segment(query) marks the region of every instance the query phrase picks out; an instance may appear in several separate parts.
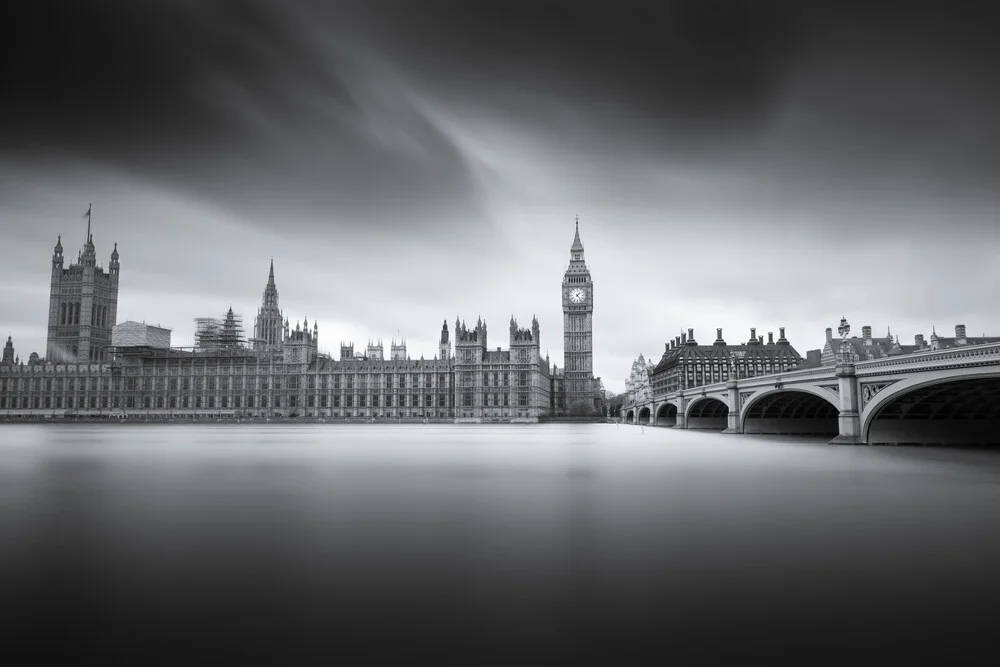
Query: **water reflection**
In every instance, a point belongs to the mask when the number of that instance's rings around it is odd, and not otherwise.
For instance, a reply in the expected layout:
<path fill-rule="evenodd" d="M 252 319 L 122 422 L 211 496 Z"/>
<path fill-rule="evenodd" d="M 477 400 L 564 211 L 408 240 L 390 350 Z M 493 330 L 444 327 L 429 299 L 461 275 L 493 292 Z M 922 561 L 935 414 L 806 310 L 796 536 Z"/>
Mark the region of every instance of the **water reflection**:
<path fill-rule="evenodd" d="M 15 637 L 41 630 L 61 640 L 33 646 L 98 659 L 163 657 L 179 646 L 197 647 L 198 656 L 290 659 L 291 654 L 414 656 L 429 648 L 475 664 L 590 658 L 624 659 L 630 651 L 659 650 L 665 656 L 712 660 L 762 651 L 798 657 L 921 648 L 986 632 L 989 616 L 968 613 L 972 606 L 999 601 L 1000 455 L 986 451 L 827 446 L 823 439 L 725 435 L 607 425 L 498 427 L 488 426 L 93 426 L 5 426 L 0 432 L 0 538 L 5 611 L 13 611 Z"/>

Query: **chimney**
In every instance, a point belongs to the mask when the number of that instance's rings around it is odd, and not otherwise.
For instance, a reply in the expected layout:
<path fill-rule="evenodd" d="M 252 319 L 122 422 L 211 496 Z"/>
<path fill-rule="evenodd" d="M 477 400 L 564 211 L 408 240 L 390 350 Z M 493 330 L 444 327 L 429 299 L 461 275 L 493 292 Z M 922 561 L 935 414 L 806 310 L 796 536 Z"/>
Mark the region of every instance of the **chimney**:
<path fill-rule="evenodd" d="M 787 342 L 786 338 L 785 337 L 785 328 L 783 327 L 779 327 L 779 338 L 778 343 Z"/>
<path fill-rule="evenodd" d="M 688 331 L 688 342 L 692 344 L 696 342 L 693 333 L 693 328 L 689 328 Z"/>
<path fill-rule="evenodd" d="M 872 335 L 872 330 L 871 326 L 862 326 L 863 338 L 866 345 L 871 345 Z"/>
<path fill-rule="evenodd" d="M 925 345 L 925 340 L 923 334 L 916 334 L 914 338 L 915 345 L 921 350 Z"/>
<path fill-rule="evenodd" d="M 750 330 L 750 341 L 752 342 L 757 339 L 756 338 L 756 329 L 752 327 Z"/>
<path fill-rule="evenodd" d="M 826 341 L 828 342 L 832 342 L 833 338 L 833 332 L 832 328 L 828 327 L 825 331 L 826 337 Z"/>
<path fill-rule="evenodd" d="M 686 344 L 687 340 L 687 334 L 683 334 L 682 332 L 681 337 L 681 342 L 682 344 Z"/>
<path fill-rule="evenodd" d="M 773 332 L 768 332 L 768 342 L 769 346 L 774 344 L 773 336 Z"/>
<path fill-rule="evenodd" d="M 676 336 L 674 340 L 674 345 L 675 347 L 680 345 L 681 336 Z"/>
<path fill-rule="evenodd" d="M 722 330 L 721 328 L 717 328 L 717 340 L 722 340 Z"/>
<path fill-rule="evenodd" d="M 670 347 L 670 345 L 669 343 L 665 343 L 665 353 L 669 351 Z"/>
<path fill-rule="evenodd" d="M 955 342 L 964 343 L 966 338 L 966 326 L 963 324 L 957 324 L 955 327 L 955 336 L 958 341 Z"/>

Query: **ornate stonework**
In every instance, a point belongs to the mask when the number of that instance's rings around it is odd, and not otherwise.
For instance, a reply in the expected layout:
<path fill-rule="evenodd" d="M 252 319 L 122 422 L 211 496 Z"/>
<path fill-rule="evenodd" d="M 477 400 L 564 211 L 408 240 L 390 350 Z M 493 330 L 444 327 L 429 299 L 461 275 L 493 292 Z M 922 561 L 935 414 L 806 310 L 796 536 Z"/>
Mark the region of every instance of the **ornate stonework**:
<path fill-rule="evenodd" d="M 46 360 L 50 362 L 84 362 L 103 361 L 109 357 L 108 349 L 111 344 L 111 333 L 116 322 L 120 265 L 116 243 L 107 270 L 97 265 L 96 251 L 90 228 L 90 208 L 87 212 L 88 226 L 85 243 L 77 261 L 64 268 L 63 248 L 60 236 L 54 248 L 51 265 L 50 297 L 46 352 Z"/>
<path fill-rule="evenodd" d="M 873 398 L 883 389 L 894 382 L 886 382 L 884 383 L 866 383 L 861 385 L 861 397 L 862 407 L 868 403 Z"/>
<path fill-rule="evenodd" d="M 595 387 L 593 377 L 593 342 L 592 337 L 593 325 L 594 285 L 585 262 L 583 245 L 580 238 L 577 218 L 575 235 L 571 248 L 571 259 L 562 281 L 562 299 L 564 318 L 564 382 L 567 411 L 582 410 L 587 411 L 594 406 Z"/>

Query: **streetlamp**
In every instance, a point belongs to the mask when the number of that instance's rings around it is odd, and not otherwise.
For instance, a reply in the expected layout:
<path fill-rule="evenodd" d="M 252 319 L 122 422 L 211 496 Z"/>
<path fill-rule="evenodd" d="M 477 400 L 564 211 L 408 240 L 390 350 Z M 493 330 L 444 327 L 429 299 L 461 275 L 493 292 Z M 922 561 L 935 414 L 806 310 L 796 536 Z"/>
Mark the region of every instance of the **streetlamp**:
<path fill-rule="evenodd" d="M 845 363 L 849 362 L 848 351 L 847 337 L 850 331 L 850 326 L 845 316 L 844 318 L 843 316 L 838 327 L 838 332 L 842 339 L 841 352 L 843 359 Z"/>

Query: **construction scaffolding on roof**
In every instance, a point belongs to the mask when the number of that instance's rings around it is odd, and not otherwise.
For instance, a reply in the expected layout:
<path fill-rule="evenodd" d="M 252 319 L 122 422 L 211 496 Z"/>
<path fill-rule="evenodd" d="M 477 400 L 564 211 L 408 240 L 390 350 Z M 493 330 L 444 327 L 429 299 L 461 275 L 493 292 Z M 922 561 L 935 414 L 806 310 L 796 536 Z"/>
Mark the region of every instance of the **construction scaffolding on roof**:
<path fill-rule="evenodd" d="M 230 352 L 247 348 L 247 341 L 244 331 L 241 316 L 234 313 L 231 307 L 228 312 L 219 318 L 205 317 L 195 318 L 195 350 L 202 352 Z"/>

